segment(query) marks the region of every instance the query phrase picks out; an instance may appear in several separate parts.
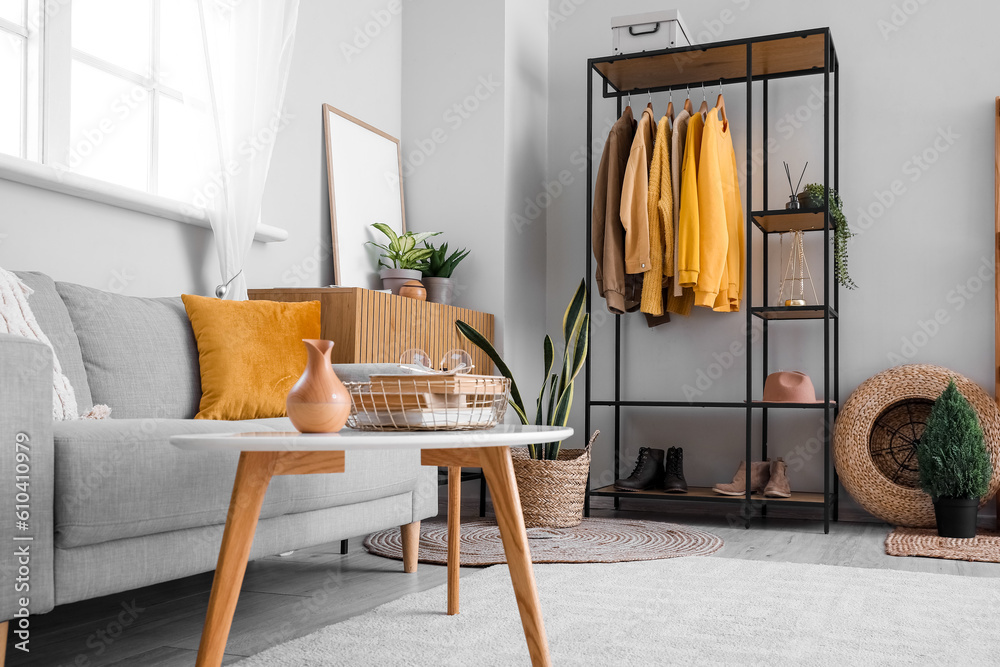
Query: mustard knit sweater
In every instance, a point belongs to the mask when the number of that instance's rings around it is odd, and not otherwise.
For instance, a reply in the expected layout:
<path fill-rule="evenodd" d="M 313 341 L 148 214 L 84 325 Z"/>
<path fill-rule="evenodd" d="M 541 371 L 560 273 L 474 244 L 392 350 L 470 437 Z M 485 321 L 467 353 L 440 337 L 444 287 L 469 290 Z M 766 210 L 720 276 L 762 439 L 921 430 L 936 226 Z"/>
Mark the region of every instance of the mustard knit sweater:
<path fill-rule="evenodd" d="M 670 154 L 671 132 L 668 119 L 665 115 L 658 123 L 649 175 L 648 198 L 649 239 L 650 247 L 650 270 L 643 274 L 643 282 L 640 308 L 642 312 L 656 316 L 663 315 L 663 288 L 666 278 L 673 275 L 673 198 L 670 165 Z"/>

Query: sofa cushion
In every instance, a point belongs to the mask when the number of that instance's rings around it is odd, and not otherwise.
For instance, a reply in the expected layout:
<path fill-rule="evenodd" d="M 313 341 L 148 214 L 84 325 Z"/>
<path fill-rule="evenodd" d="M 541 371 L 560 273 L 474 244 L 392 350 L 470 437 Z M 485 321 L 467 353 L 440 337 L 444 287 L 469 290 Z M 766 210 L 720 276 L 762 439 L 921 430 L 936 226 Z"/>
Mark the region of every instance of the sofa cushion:
<path fill-rule="evenodd" d="M 183 294 L 182 298 L 196 339 L 200 366 L 202 395 L 196 419 L 237 420 L 286 416 L 286 397 L 306 368 L 307 352 L 302 340 L 319 338 L 321 330 L 321 307 L 319 301 L 296 302 L 250 301 L 234 301 Z"/>
<path fill-rule="evenodd" d="M 55 545 L 62 549 L 182 529 L 221 524 L 225 522 L 239 454 L 234 453 L 184 451 L 169 444 L 170 435 L 251 431 L 293 431 L 289 419 L 274 419 L 239 422 L 147 419 L 61 422 L 54 425 L 55 467 Z M 275 477 L 268 488 L 261 514 L 262 518 L 344 505 L 415 491 L 420 469 L 418 452 L 357 451 L 346 454 L 346 473 L 323 475 L 295 475 Z"/>
<path fill-rule="evenodd" d="M 41 329 L 50 340 L 63 371 L 73 387 L 78 409 L 82 413 L 88 411 L 93 405 L 89 384 L 79 340 L 69 313 L 57 291 L 56 285 L 50 277 L 40 272 L 16 271 L 15 275 L 34 291 L 27 299 Z"/>
<path fill-rule="evenodd" d="M 172 419 L 193 418 L 197 412 L 201 393 L 197 346 L 181 298 L 144 298 L 125 296 L 75 284 L 59 282 L 56 287 L 66 306 L 79 338 L 93 401 L 111 406 L 113 418 L 122 419 L 154 417 Z"/>

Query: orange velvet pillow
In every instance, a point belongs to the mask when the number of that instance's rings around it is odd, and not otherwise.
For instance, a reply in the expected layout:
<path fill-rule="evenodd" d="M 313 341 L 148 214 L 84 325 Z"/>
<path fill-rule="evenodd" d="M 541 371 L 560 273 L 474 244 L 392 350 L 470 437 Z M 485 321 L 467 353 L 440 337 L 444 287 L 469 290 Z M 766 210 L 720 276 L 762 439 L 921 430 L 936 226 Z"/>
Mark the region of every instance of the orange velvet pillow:
<path fill-rule="evenodd" d="M 196 419 L 238 420 L 286 416 L 286 396 L 306 367 L 307 353 L 302 339 L 319 339 L 321 330 L 320 302 L 233 301 L 189 295 L 181 295 L 197 342 L 201 374 L 202 397 Z"/>

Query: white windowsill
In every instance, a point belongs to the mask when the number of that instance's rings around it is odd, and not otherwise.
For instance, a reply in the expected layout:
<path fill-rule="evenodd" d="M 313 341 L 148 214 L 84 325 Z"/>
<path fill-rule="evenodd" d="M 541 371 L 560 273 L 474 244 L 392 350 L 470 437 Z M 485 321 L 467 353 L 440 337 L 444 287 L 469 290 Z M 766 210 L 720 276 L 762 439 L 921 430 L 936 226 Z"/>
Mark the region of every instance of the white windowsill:
<path fill-rule="evenodd" d="M 211 225 L 205 212 L 172 199 L 139 191 L 17 157 L 0 154 L 0 178 L 44 189 L 204 228 L 211 229 Z M 277 227 L 261 224 L 255 230 L 254 240 L 263 243 L 285 241 L 288 237 L 288 231 Z"/>

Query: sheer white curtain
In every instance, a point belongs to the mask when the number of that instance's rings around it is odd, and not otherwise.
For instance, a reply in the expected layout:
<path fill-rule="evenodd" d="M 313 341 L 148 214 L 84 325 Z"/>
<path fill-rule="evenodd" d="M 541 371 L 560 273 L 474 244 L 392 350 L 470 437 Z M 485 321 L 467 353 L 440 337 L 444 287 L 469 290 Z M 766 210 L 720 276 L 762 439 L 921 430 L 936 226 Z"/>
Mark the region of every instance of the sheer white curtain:
<path fill-rule="evenodd" d="M 244 265 L 259 220 L 264 187 L 276 138 L 287 123 L 282 110 L 293 47 L 299 0 L 198 0 L 201 23 L 201 37 L 208 74 L 206 96 L 211 124 L 211 142 L 207 150 L 210 173 L 200 199 L 211 220 L 226 299 L 247 299 Z"/>

